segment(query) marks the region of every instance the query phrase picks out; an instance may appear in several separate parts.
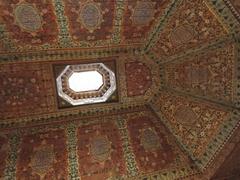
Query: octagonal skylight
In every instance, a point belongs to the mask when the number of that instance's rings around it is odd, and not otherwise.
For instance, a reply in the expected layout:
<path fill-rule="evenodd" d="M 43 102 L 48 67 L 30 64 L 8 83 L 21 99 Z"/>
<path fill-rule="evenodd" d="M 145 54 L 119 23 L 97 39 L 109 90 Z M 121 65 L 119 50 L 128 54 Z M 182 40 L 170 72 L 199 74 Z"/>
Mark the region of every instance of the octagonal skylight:
<path fill-rule="evenodd" d="M 91 91 L 95 91 L 99 89 L 103 84 L 103 78 L 101 74 L 97 71 L 87 71 L 83 72 L 75 72 L 70 76 L 68 80 L 69 86 L 73 91 L 78 92 Z"/>
<path fill-rule="evenodd" d="M 88 64 L 70 65 L 66 66 L 62 73 L 57 77 L 56 81 L 57 83 L 58 95 L 68 102 L 73 105 L 77 105 L 90 104 L 102 102 L 106 102 L 116 90 L 116 81 L 114 72 L 102 63 L 91 63 L 93 64 Z"/>

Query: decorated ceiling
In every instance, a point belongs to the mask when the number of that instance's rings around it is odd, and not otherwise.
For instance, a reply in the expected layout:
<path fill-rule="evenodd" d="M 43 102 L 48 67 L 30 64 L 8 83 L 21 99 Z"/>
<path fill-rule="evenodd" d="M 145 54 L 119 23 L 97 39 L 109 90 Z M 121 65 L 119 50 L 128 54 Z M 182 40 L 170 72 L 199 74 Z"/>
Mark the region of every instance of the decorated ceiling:
<path fill-rule="evenodd" d="M 240 0 L 234 0 L 76 0 L 0 0 L 0 179 L 76 179 L 91 180 L 140 179 L 144 180 L 157 179 L 208 179 L 221 177 L 221 170 L 235 156 L 228 156 L 239 141 L 231 141 L 240 123 Z M 74 105 L 66 101 L 58 92 L 57 79 L 66 67 L 81 67 L 95 63 L 103 64 L 116 78 L 114 89 L 105 102 L 85 105 Z M 239 152 L 239 145 L 232 154 Z M 86 95 L 77 94 L 82 97 Z"/>

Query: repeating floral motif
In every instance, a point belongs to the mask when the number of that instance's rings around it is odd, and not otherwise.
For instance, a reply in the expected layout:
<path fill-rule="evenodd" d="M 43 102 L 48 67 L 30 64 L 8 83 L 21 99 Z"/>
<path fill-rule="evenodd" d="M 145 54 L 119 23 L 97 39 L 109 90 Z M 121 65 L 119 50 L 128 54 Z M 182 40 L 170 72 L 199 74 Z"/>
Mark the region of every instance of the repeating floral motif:
<path fill-rule="evenodd" d="M 67 179 L 68 175 L 68 171 L 67 167 L 68 165 L 66 143 L 66 136 L 64 130 L 52 130 L 52 131 L 33 134 L 27 134 L 23 137 L 18 154 L 17 167 L 16 173 L 17 179 L 58 179 L 60 180 Z"/>
<path fill-rule="evenodd" d="M 3 134 L 0 134 L 0 179 L 2 179 L 4 174 L 4 172 L 6 165 L 7 156 L 9 151 L 9 147 L 7 135 Z"/>
<path fill-rule="evenodd" d="M 203 55 L 197 55 L 193 57 L 184 58 L 184 62 L 178 60 L 172 63 L 167 64 L 165 68 L 166 80 L 168 86 L 176 90 L 178 90 L 191 93 L 191 94 L 203 96 L 210 97 L 215 100 L 223 100 L 227 102 L 233 102 L 234 89 L 233 82 L 235 79 L 235 60 L 234 45 L 230 44 L 223 48 L 211 51 Z"/>
<path fill-rule="evenodd" d="M 149 88 L 151 87 L 152 83 L 152 75 L 150 70 L 144 63 L 140 62 L 130 62 L 125 64 L 126 71 L 126 75 L 127 91 L 128 96 L 135 96 L 144 95 Z"/>
<path fill-rule="evenodd" d="M 208 145 L 209 141 L 214 137 L 219 130 L 222 123 L 224 123 L 230 116 L 230 112 L 220 108 L 218 108 L 213 105 L 205 103 L 195 102 L 184 97 L 176 96 L 166 92 L 162 92 L 159 96 L 154 103 L 156 107 L 163 115 L 166 120 L 170 126 L 170 128 L 174 130 L 174 134 L 190 149 L 195 158 L 200 157 Z"/>
<path fill-rule="evenodd" d="M 158 38 L 159 39 L 155 46 L 154 46 L 152 50 L 158 57 L 158 59 L 164 58 L 171 55 L 179 53 L 187 49 L 195 47 L 200 44 L 212 41 L 227 34 L 227 32 L 221 24 L 215 17 L 212 13 L 208 8 L 203 0 L 192 1 L 194 0 L 183 1 L 174 14 L 170 19 L 168 23 L 164 29 L 160 34 Z"/>
<path fill-rule="evenodd" d="M 140 42 L 145 39 L 147 34 L 151 29 L 151 28 L 156 22 L 159 16 L 163 14 L 165 9 L 169 3 L 169 2 L 165 0 L 161 1 L 156 0 L 146 1 L 139 0 L 137 1 L 128 0 L 127 3 L 127 7 L 125 10 L 124 20 L 123 25 L 123 35 L 124 41 L 136 42 Z"/>
<path fill-rule="evenodd" d="M 54 12 L 52 2 L 48 0 L 40 2 L 37 0 L 3 0 L 0 4 L 0 9 L 1 13 L 0 18 L 0 22 L 6 24 L 6 29 L 9 33 L 10 37 L 15 40 L 15 43 L 19 45 L 19 44 L 26 45 L 24 44 L 33 45 L 41 45 L 47 43 L 51 43 L 56 42 L 58 34 L 58 29 Z"/>
<path fill-rule="evenodd" d="M 50 72 L 50 68 L 48 65 L 34 64 L 7 64 L 5 65 L 1 65 L 0 70 L 0 109 L 1 117 L 5 119 L 10 118 L 14 118 L 26 115 L 44 113 L 53 111 L 54 105 L 54 101 L 53 97 L 54 91 L 52 85 L 51 77 Z"/>
<path fill-rule="evenodd" d="M 78 132 L 78 151 L 79 167 L 79 171 L 81 179 L 85 180 L 98 179 L 106 179 L 111 177 L 120 176 L 126 174 L 126 170 L 123 157 L 122 145 L 119 133 L 115 124 L 110 122 L 100 124 L 96 124 L 85 126 L 79 127 Z"/>
<path fill-rule="evenodd" d="M 104 40 L 108 40 L 112 38 L 111 36 L 113 32 L 114 24 L 115 1 L 116 0 L 106 1 L 98 0 L 76 1 L 65 0 L 65 8 L 66 16 L 68 17 L 69 25 L 70 32 L 73 39 L 77 41 L 91 41 Z"/>

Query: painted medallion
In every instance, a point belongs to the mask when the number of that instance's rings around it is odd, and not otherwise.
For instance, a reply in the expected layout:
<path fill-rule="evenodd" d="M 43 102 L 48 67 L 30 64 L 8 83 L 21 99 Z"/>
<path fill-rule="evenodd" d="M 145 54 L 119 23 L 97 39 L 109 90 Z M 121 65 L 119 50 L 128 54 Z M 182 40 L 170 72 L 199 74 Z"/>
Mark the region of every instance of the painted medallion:
<path fill-rule="evenodd" d="M 93 158 L 98 161 L 101 162 L 107 160 L 109 158 L 111 149 L 111 144 L 109 140 L 108 141 L 107 137 L 101 136 L 97 137 L 94 137 L 91 141 L 90 148 L 90 152 Z"/>
<path fill-rule="evenodd" d="M 185 25 L 187 24 L 183 25 L 182 25 L 175 28 L 171 33 L 170 38 L 172 42 L 175 46 L 180 46 L 178 45 L 184 44 L 194 39 L 195 35 L 195 33 L 194 28 L 190 25 Z"/>
<path fill-rule="evenodd" d="M 155 8 L 155 4 L 154 2 L 146 1 L 139 1 L 133 11 L 132 18 L 133 23 L 137 25 L 148 25 L 151 20 L 153 19 L 155 11 L 154 6 Z"/>
<path fill-rule="evenodd" d="M 149 128 L 148 129 L 144 129 L 142 132 L 141 137 L 141 144 L 143 145 L 144 149 L 148 151 L 157 150 L 160 146 L 160 141 L 159 137 L 155 131 Z"/>
<path fill-rule="evenodd" d="M 22 29 L 26 31 L 35 32 L 39 30 L 41 28 L 42 24 L 42 20 L 40 15 L 36 8 L 30 4 L 24 4 L 26 3 L 22 4 L 21 4 L 16 7 L 14 12 L 16 24 L 17 23 L 21 28 Z"/>
<path fill-rule="evenodd" d="M 98 28 L 102 21 L 102 15 L 99 5 L 95 3 L 86 3 L 82 8 L 80 14 L 80 20 L 84 27 L 90 31 L 91 33 L 96 29 Z"/>
<path fill-rule="evenodd" d="M 181 106 L 176 110 L 175 114 L 175 118 L 178 122 L 179 123 L 185 126 L 193 126 L 197 120 L 197 118 L 198 118 L 196 114 L 191 108 L 192 107 L 185 106 L 183 105 Z"/>
<path fill-rule="evenodd" d="M 40 177 L 44 177 L 49 171 L 49 170 L 53 165 L 55 157 L 53 147 L 51 146 L 43 146 L 39 148 L 37 148 L 34 152 L 34 154 L 31 159 L 31 166 L 34 172 L 40 176 Z"/>

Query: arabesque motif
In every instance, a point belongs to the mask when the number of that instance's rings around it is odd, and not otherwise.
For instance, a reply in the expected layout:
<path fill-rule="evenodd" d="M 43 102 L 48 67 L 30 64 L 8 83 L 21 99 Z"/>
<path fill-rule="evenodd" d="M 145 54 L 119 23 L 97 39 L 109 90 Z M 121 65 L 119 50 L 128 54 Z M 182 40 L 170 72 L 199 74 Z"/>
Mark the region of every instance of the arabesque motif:
<path fill-rule="evenodd" d="M 158 40 L 152 50 L 156 55 L 159 59 L 163 61 L 166 57 L 185 51 L 187 49 L 193 48 L 197 46 L 217 39 L 224 36 L 229 32 L 225 28 L 218 20 L 212 12 L 208 7 L 204 0 L 184 0 L 177 8 L 174 13 L 170 18 L 165 27 L 163 31 L 161 31 L 158 37 Z"/>

